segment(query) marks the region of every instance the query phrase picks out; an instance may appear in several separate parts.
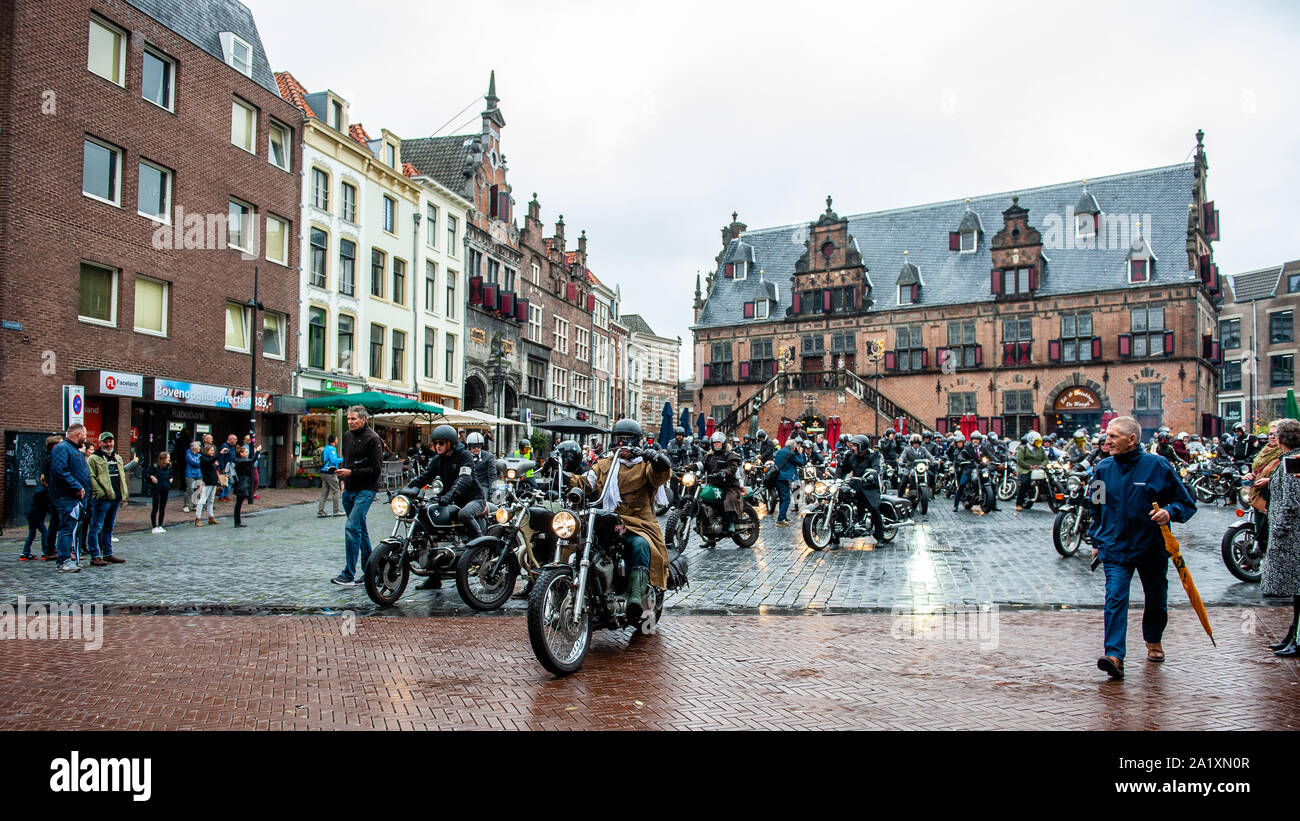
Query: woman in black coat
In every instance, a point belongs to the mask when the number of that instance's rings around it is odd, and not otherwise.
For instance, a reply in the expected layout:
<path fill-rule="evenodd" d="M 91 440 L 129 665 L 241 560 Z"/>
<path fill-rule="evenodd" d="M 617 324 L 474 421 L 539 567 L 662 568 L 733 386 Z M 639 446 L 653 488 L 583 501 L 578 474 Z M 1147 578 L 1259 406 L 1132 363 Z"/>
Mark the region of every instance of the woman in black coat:
<path fill-rule="evenodd" d="M 235 472 L 235 477 L 233 481 L 233 492 L 236 498 L 234 513 L 234 527 L 246 527 L 241 520 L 242 505 L 254 495 L 254 472 L 255 458 L 250 457 L 247 445 L 240 445 L 236 450 L 236 455 L 233 461 Z M 257 450 L 261 450 L 260 445 Z"/>

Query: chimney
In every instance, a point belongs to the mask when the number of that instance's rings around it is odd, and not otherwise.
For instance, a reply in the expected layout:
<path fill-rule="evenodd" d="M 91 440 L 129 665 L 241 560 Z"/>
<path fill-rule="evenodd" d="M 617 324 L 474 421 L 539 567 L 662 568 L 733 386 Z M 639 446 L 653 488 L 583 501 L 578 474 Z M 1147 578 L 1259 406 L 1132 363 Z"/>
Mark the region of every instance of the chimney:
<path fill-rule="evenodd" d="M 587 237 L 586 239 L 585 228 L 581 233 L 578 242 L 578 249 L 579 255 L 585 266 L 587 255 Z"/>
<path fill-rule="evenodd" d="M 537 223 L 540 228 L 540 204 L 537 198 L 538 194 L 534 191 L 532 200 L 528 203 L 527 220 L 530 222 Z"/>
<path fill-rule="evenodd" d="M 562 255 L 565 250 L 565 240 L 563 215 L 561 213 L 556 224 L 554 240 L 555 247 Z"/>

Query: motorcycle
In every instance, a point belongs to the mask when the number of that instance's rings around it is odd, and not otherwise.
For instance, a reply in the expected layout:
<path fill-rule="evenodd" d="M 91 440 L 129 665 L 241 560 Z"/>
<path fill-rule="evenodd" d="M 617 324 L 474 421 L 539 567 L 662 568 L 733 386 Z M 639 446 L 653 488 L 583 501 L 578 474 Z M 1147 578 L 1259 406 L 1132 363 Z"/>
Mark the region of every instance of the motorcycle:
<path fill-rule="evenodd" d="M 727 533 L 725 514 L 722 508 L 722 491 L 716 486 L 701 481 L 702 464 L 697 462 L 681 472 L 680 479 L 683 487 L 682 504 L 669 514 L 663 529 L 666 547 L 685 551 L 692 529 L 700 536 L 704 547 L 711 548 L 724 538 L 731 538 L 739 548 L 751 548 L 760 534 L 760 521 L 763 515 L 747 497 L 743 503 L 744 515 L 735 521 L 733 533 Z"/>
<path fill-rule="evenodd" d="M 522 575 L 528 580 L 523 596 L 529 593 L 544 563 L 558 561 L 558 551 L 550 526 L 552 517 L 562 506 L 560 502 L 549 499 L 547 494 L 524 486 L 518 495 L 510 490 L 494 512 L 495 524 L 486 535 L 470 542 L 460 556 L 456 564 L 456 585 L 462 599 L 475 610 L 488 611 L 502 607 L 513 595 L 518 577 Z"/>
<path fill-rule="evenodd" d="M 991 483 L 987 457 L 981 463 L 977 464 L 967 461 L 961 462 L 956 472 L 958 477 L 968 469 L 971 475 L 966 484 L 961 488 L 959 501 L 965 510 L 970 510 L 977 505 L 985 512 L 990 511 L 994 504 L 994 498 L 995 492 Z"/>
<path fill-rule="evenodd" d="M 822 480 L 816 483 L 813 490 L 815 501 L 804 517 L 802 524 L 803 540 L 810 549 L 821 551 L 845 538 L 852 539 L 872 535 L 872 524 L 866 510 L 860 510 L 853 482 L 865 482 L 878 485 L 878 474 L 873 470 L 865 477 L 859 478 Z M 882 493 L 879 509 L 883 522 L 882 543 L 892 542 L 900 528 L 913 525 L 911 502 L 906 498 Z"/>
<path fill-rule="evenodd" d="M 997 496 L 999 501 L 1010 501 L 1014 499 L 1018 490 L 1017 478 L 1014 464 L 1006 461 L 1000 461 L 991 465 L 990 469 L 994 484 L 997 489 Z"/>
<path fill-rule="evenodd" d="M 900 495 L 909 500 L 920 515 L 927 515 L 929 502 L 934 492 L 931 484 L 934 474 L 931 461 L 927 459 L 914 461 L 910 468 L 903 473 Z"/>
<path fill-rule="evenodd" d="M 1052 511 L 1057 512 L 1064 497 L 1064 488 L 1057 475 L 1061 470 L 1060 466 L 1053 463 L 1046 468 L 1032 468 L 1030 473 L 1031 483 L 1022 506 L 1024 510 L 1029 510 L 1035 502 L 1046 501 Z"/>
<path fill-rule="evenodd" d="M 1088 533 L 1091 526 L 1091 506 L 1087 500 L 1088 489 L 1091 478 L 1091 469 L 1088 461 L 1084 460 L 1069 472 L 1065 485 L 1066 489 L 1065 498 L 1053 522 L 1053 539 L 1054 547 L 1061 556 L 1073 556 L 1082 544 L 1092 542 Z"/>
<path fill-rule="evenodd" d="M 1221 556 L 1229 571 L 1239 580 L 1250 583 L 1258 583 L 1262 576 L 1262 565 L 1266 551 L 1268 523 L 1266 514 L 1259 512 L 1248 504 L 1243 508 L 1237 510 L 1237 514 L 1242 520 L 1230 526 L 1221 539 Z"/>
<path fill-rule="evenodd" d="M 1241 478 L 1244 467 L 1223 461 L 1212 461 L 1179 468 L 1179 473 L 1199 503 L 1211 504 L 1221 498 L 1226 505 L 1239 503 L 1246 504 Z"/>
<path fill-rule="evenodd" d="M 392 535 L 375 547 L 366 565 L 364 579 L 366 591 L 371 600 L 382 606 L 391 606 L 402 596 L 411 574 L 447 580 L 455 578 L 457 561 L 467 545 L 469 530 L 459 520 L 460 508 L 454 505 L 438 505 L 435 500 L 443 491 L 442 480 L 436 480 L 431 489 L 431 496 L 425 498 L 423 489 L 405 488 L 389 495 L 389 504 L 396 518 Z M 484 515 L 494 515 L 495 507 L 489 504 Z"/>
<path fill-rule="evenodd" d="M 948 498 L 952 498 L 956 494 L 958 477 L 951 461 L 944 459 L 936 459 L 935 491 L 936 495 L 941 493 Z"/>
<path fill-rule="evenodd" d="M 543 567 L 527 603 L 527 628 L 532 651 L 545 669 L 560 677 L 580 670 L 589 650 L 592 629 L 620 629 L 630 626 L 652 633 L 662 614 L 665 592 L 649 587 L 648 606 L 642 613 L 654 613 L 639 624 L 630 623 L 627 616 L 628 573 L 621 538 L 624 527 L 618 514 L 587 504 L 583 491 L 573 488 L 566 496 L 564 507 L 551 518 L 550 530 L 557 540 L 560 558 Z M 686 586 L 688 563 L 680 550 L 669 550 L 668 591 Z"/>

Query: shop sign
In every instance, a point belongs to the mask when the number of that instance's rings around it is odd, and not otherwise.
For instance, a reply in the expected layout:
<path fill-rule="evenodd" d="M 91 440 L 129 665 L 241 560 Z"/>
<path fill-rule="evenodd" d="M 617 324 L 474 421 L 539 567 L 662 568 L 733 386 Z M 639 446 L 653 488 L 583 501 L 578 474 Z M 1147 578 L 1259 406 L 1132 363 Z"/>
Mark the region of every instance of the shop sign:
<path fill-rule="evenodd" d="M 247 390 L 161 379 L 155 379 L 153 400 L 175 404 L 203 406 L 248 411 L 250 406 Z M 257 397 L 257 409 L 265 411 L 271 407 L 271 397 L 270 393 L 258 392 Z"/>
<path fill-rule="evenodd" d="M 484 330 L 480 328 L 472 328 L 470 334 L 471 341 L 478 344 L 486 344 L 486 335 Z"/>
<path fill-rule="evenodd" d="M 1058 411 L 1101 411 L 1100 400 L 1094 392 L 1085 387 L 1074 387 L 1062 392 L 1055 400 L 1054 409 Z"/>
<path fill-rule="evenodd" d="M 409 399 L 415 399 L 415 395 L 407 393 L 380 388 L 376 388 L 377 392 L 402 398 Z"/>
<path fill-rule="evenodd" d="M 347 383 L 324 379 L 320 380 L 321 390 L 330 392 L 341 393 L 347 393 L 349 389 Z"/>
<path fill-rule="evenodd" d="M 99 392 L 104 394 L 134 397 L 142 397 L 144 376 L 140 375 L 106 370 L 99 370 Z"/>

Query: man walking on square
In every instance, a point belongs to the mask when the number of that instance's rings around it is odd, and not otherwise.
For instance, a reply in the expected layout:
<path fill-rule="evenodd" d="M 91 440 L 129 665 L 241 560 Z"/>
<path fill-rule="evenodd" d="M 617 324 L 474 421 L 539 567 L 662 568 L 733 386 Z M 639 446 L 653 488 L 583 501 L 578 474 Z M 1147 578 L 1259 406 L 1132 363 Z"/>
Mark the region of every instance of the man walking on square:
<path fill-rule="evenodd" d="M 1098 463 L 1088 495 L 1095 512 L 1091 533 L 1094 557 L 1100 556 L 1105 572 L 1104 654 L 1096 664 L 1114 680 L 1123 680 L 1130 586 L 1135 570 L 1139 576 L 1145 594 L 1142 628 L 1149 662 L 1164 662 L 1165 655 L 1160 641 L 1167 622 L 1168 558 L 1160 528 L 1171 521 L 1186 522 L 1195 514 L 1195 502 L 1165 458 L 1145 452 L 1139 445 L 1142 429 L 1133 417 L 1119 417 L 1110 421 L 1106 433 L 1110 456 Z"/>
<path fill-rule="evenodd" d="M 331 580 L 333 584 L 352 586 L 362 580 L 371 552 L 366 517 L 374 498 L 383 461 L 384 443 L 375 431 L 367 425 L 368 412 L 364 406 L 357 405 L 347 408 L 348 431 L 343 436 L 343 466 L 335 472 L 343 482 L 342 504 L 347 514 L 345 530 L 345 567 L 342 573 Z"/>

